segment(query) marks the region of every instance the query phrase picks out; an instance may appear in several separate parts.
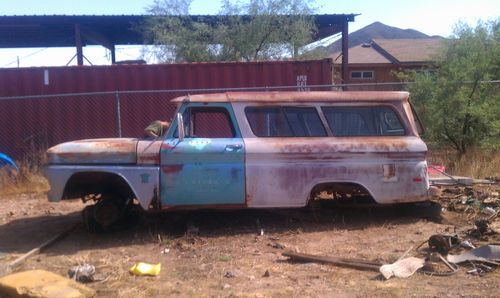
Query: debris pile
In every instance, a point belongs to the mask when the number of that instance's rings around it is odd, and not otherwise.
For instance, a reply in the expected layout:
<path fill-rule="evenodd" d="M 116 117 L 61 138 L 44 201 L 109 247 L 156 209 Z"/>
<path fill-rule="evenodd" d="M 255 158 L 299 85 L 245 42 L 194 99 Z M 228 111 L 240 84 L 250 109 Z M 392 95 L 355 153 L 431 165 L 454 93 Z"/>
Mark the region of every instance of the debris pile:
<path fill-rule="evenodd" d="M 500 194 L 492 186 L 488 185 L 488 186 L 465 187 L 459 186 L 453 186 L 444 188 L 439 199 L 440 203 L 445 206 L 446 210 L 460 213 L 466 215 L 465 219 L 470 221 L 486 217 L 487 220 L 492 220 L 498 216 L 500 208 Z"/>

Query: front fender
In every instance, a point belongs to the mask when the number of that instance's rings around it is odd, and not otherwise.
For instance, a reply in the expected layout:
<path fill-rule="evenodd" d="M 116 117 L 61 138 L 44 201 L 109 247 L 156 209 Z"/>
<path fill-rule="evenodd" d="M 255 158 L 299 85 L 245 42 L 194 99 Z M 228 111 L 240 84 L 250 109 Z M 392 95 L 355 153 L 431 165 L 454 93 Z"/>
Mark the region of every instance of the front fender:
<path fill-rule="evenodd" d="M 120 166 L 74 165 L 49 165 L 45 167 L 44 171 L 50 185 L 50 190 L 48 193 L 48 199 L 53 202 L 60 201 L 63 197 L 66 186 L 70 178 L 77 173 L 90 173 L 94 172 L 115 174 L 123 179 L 129 186 L 143 209 L 148 209 L 159 188 L 159 166 Z M 99 184 L 99 181 L 94 182 Z"/>

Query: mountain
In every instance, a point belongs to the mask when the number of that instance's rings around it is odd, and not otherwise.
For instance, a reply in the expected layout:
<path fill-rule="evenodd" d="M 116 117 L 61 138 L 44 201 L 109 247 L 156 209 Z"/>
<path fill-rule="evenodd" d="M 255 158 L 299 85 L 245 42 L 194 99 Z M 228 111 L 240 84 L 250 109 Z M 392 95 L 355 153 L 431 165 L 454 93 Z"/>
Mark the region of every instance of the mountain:
<path fill-rule="evenodd" d="M 402 29 L 386 25 L 380 22 L 375 22 L 369 25 L 349 34 L 349 46 L 350 48 L 361 44 L 370 42 L 373 39 L 412 39 L 435 38 L 435 36 L 430 36 L 416 30 L 410 29 Z M 325 51 L 325 53 L 329 54 L 341 51 L 341 41 L 340 39 L 325 47 L 320 47 L 321 50 Z"/>

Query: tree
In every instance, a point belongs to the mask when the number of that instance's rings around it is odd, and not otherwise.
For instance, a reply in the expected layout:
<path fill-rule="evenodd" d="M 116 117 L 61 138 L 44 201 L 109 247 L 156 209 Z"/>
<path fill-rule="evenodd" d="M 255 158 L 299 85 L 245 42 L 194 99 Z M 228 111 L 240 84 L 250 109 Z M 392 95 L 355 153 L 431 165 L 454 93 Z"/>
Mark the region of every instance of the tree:
<path fill-rule="evenodd" d="M 408 75 L 416 82 L 408 87 L 414 102 L 427 127 L 427 138 L 439 144 L 449 145 L 461 155 L 465 154 L 470 148 L 478 146 L 500 148 L 500 97 L 498 80 L 500 72 L 500 19 L 486 23 L 480 23 L 474 28 L 462 23 L 457 24 L 452 38 L 448 40 L 442 60 L 436 64 L 436 71 L 425 71 L 413 72 Z"/>
<path fill-rule="evenodd" d="M 146 38 L 154 41 L 153 53 L 160 61 L 167 62 L 224 61 L 249 61 L 269 59 L 280 59 L 298 55 L 298 49 L 310 42 L 316 28 L 312 14 L 314 10 L 308 0 L 251 0 L 247 3 L 236 2 L 224 0 L 221 11 L 217 17 L 205 20 L 199 17 L 193 18 L 189 14 L 189 10 L 192 0 L 156 0 L 146 11 L 154 16 L 144 25 L 143 30 Z"/>

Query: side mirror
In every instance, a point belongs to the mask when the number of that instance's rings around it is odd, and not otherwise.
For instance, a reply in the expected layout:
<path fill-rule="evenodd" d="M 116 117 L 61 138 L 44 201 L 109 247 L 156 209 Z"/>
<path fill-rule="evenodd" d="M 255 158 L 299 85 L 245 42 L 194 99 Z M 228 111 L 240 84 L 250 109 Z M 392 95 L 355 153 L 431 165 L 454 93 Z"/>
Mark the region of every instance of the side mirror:
<path fill-rule="evenodd" d="M 183 118 L 181 113 L 177 113 L 176 117 L 177 123 L 177 132 L 179 140 L 179 141 L 183 141 L 185 137 L 185 133 L 184 126 Z"/>

